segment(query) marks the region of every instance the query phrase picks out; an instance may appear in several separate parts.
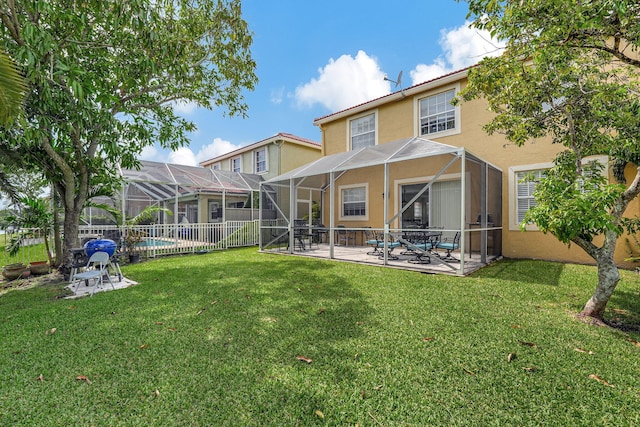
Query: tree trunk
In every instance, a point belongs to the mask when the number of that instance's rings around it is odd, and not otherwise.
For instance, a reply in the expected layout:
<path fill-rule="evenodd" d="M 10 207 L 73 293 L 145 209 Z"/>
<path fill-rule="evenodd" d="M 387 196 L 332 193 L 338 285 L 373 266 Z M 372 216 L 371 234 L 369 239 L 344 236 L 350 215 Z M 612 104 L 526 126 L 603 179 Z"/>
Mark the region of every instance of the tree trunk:
<path fill-rule="evenodd" d="M 616 287 L 620 279 L 620 274 L 617 266 L 614 261 L 614 251 L 617 238 L 608 232 L 605 235 L 605 242 L 602 247 L 593 255 L 597 263 L 598 273 L 598 283 L 594 293 L 584 306 L 580 314 L 581 317 L 591 317 L 597 319 L 602 320 L 606 306 Z"/>
<path fill-rule="evenodd" d="M 64 226 L 63 263 L 60 269 L 66 277 L 71 271 L 73 260 L 73 254 L 71 249 L 79 247 L 78 237 L 79 227 L 79 220 L 82 210 L 75 207 L 71 209 L 65 209 Z"/>
<path fill-rule="evenodd" d="M 59 201 L 58 194 L 54 187 L 52 190 L 53 204 L 52 208 L 53 212 L 53 225 L 54 245 L 55 259 L 52 266 L 58 267 L 62 265 L 63 255 L 62 241 L 61 237 L 60 228 Z"/>

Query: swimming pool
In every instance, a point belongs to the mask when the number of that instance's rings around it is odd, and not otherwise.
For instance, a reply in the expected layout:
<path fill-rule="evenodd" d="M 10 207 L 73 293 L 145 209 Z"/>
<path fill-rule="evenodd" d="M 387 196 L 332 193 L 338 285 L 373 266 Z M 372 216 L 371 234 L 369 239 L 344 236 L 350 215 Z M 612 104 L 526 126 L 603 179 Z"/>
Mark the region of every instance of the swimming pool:
<path fill-rule="evenodd" d="M 148 247 L 174 246 L 176 244 L 175 241 L 171 240 L 166 240 L 155 238 L 146 238 L 136 245 L 139 247 L 147 248 Z"/>

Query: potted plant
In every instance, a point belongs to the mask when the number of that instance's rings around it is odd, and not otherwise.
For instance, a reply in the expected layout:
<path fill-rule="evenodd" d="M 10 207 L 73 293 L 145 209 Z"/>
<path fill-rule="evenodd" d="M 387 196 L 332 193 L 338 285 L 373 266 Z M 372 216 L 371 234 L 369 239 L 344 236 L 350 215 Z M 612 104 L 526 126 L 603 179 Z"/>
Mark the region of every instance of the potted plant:
<path fill-rule="evenodd" d="M 14 263 L 6 265 L 2 268 L 2 274 L 7 280 L 11 281 L 23 276 L 27 270 L 27 266 L 23 263 Z"/>
<path fill-rule="evenodd" d="M 157 212 L 164 212 L 169 215 L 173 213 L 168 209 L 156 206 L 147 206 L 137 215 L 122 221 L 122 213 L 116 210 L 111 209 L 107 209 L 115 218 L 118 223 L 122 223 L 124 227 L 124 232 L 123 241 L 124 249 L 128 256 L 130 263 L 135 263 L 139 261 L 142 248 L 141 244 L 144 238 L 148 237 L 148 233 L 135 227 L 153 220 Z"/>
<path fill-rule="evenodd" d="M 32 274 L 37 275 L 48 274 L 50 270 L 50 267 L 48 261 L 33 261 L 29 263 L 29 268 Z"/>
<path fill-rule="evenodd" d="M 130 263 L 135 263 L 139 262 L 141 245 L 143 239 L 148 234 L 139 230 L 135 230 L 130 226 L 125 230 L 124 241 L 125 250 L 128 255 Z"/>

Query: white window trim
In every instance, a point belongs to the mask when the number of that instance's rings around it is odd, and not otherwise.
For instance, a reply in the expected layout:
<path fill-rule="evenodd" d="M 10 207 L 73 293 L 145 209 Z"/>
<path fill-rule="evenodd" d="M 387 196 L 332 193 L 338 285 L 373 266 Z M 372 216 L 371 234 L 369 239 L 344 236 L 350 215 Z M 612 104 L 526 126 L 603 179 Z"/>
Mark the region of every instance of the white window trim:
<path fill-rule="evenodd" d="M 521 230 L 520 225 L 517 221 L 517 189 L 516 174 L 519 172 L 532 171 L 544 169 L 549 169 L 553 167 L 553 162 L 546 162 L 542 163 L 514 166 L 509 168 L 508 179 L 508 211 L 508 224 L 509 230 Z M 609 160 L 608 156 L 597 155 L 599 156 L 589 156 L 582 159 L 583 163 L 587 163 L 593 161 L 597 161 L 604 166 L 602 172 L 603 176 L 608 177 L 608 166 Z M 527 224 L 524 228 L 528 231 L 539 231 L 539 228 L 533 224 Z"/>
<path fill-rule="evenodd" d="M 516 174 L 520 172 L 535 171 L 545 169 L 549 169 L 554 166 L 552 162 L 546 162 L 544 163 L 530 164 L 510 167 L 508 177 L 508 195 L 509 193 L 508 207 L 509 211 L 508 216 L 508 225 L 509 229 L 514 231 L 521 230 L 520 225 L 517 221 L 517 185 Z M 527 231 L 538 231 L 539 229 L 535 224 L 528 224 L 525 226 Z"/>
<path fill-rule="evenodd" d="M 369 183 L 363 183 L 344 185 L 338 187 L 339 207 L 339 221 L 367 221 L 369 218 L 370 207 L 369 200 Z M 343 216 L 344 209 L 343 202 L 343 190 L 352 188 L 365 188 L 365 209 L 366 215 L 356 216 Z"/>
<path fill-rule="evenodd" d="M 267 174 L 269 171 L 269 151 L 266 146 L 261 147 L 261 148 L 254 150 L 253 155 L 253 157 L 254 173 L 260 175 Z M 264 170 L 259 172 L 257 169 L 257 153 L 261 151 L 263 151 L 265 156 L 265 168 Z"/>
<path fill-rule="evenodd" d="M 457 96 L 461 89 L 459 83 L 455 83 L 450 85 L 441 87 L 436 90 L 427 93 L 423 93 L 414 97 L 414 135 L 417 137 L 421 137 L 431 139 L 448 136 L 461 133 L 461 125 L 462 121 L 461 112 L 461 108 L 459 104 L 454 106 L 455 120 L 455 128 L 439 132 L 423 135 L 421 135 L 420 114 L 420 101 L 447 91 L 454 90 L 454 96 Z"/>
<path fill-rule="evenodd" d="M 346 133 L 346 152 L 352 151 L 351 144 L 351 125 L 352 121 L 362 118 L 367 116 L 374 115 L 374 146 L 378 144 L 378 126 L 379 120 L 378 109 L 374 109 L 358 115 L 351 117 L 347 120 Z"/>
<path fill-rule="evenodd" d="M 233 166 L 234 160 L 238 159 L 239 161 L 240 172 L 242 172 L 243 168 L 242 160 L 242 156 L 235 156 L 237 157 L 230 158 L 229 163 L 230 168 L 228 169 L 232 172 L 234 172 L 234 164 Z"/>
<path fill-rule="evenodd" d="M 222 166 L 220 162 L 217 162 L 211 165 L 211 170 L 221 170 L 222 168 Z"/>

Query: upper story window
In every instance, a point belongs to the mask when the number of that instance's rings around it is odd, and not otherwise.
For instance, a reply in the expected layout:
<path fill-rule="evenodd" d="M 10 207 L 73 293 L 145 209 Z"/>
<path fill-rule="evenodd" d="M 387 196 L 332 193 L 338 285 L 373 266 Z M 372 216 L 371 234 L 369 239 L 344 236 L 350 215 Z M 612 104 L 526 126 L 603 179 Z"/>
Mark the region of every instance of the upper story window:
<path fill-rule="evenodd" d="M 212 167 L 213 170 L 221 170 L 221 165 L 218 161 L 218 163 L 215 163 Z"/>
<path fill-rule="evenodd" d="M 236 172 L 241 172 L 241 159 L 240 157 L 236 157 L 236 158 L 231 159 L 231 171 Z"/>
<path fill-rule="evenodd" d="M 445 92 L 439 93 L 419 100 L 419 109 L 420 135 L 428 135 L 446 131 L 455 130 L 457 126 L 456 113 L 456 108 L 450 103 L 455 96 L 455 88 Z"/>
<path fill-rule="evenodd" d="M 353 150 L 359 149 L 363 147 L 374 146 L 376 138 L 375 123 L 375 113 L 373 113 L 368 115 L 351 120 L 350 125 L 350 149 Z"/>
<path fill-rule="evenodd" d="M 255 173 L 263 173 L 267 171 L 267 169 L 266 148 L 262 148 L 262 149 L 257 150 L 253 153 L 255 153 Z"/>

